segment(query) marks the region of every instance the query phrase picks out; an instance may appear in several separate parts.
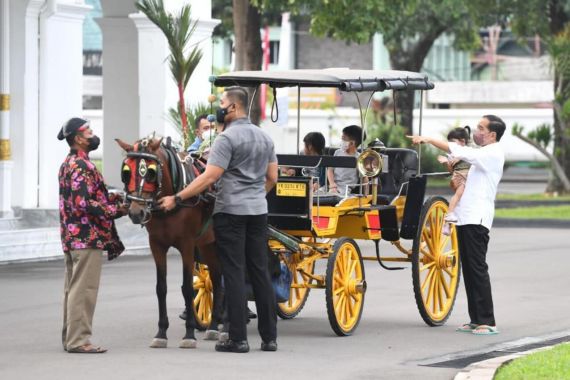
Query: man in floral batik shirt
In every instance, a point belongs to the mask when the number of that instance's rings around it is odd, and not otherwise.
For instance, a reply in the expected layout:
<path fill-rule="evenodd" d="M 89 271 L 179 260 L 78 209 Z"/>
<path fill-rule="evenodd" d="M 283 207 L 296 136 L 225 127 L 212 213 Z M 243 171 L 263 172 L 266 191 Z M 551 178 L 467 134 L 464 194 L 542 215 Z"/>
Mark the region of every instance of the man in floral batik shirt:
<path fill-rule="evenodd" d="M 89 152 L 97 149 L 100 141 L 90 128 L 88 121 L 78 118 L 72 118 L 64 124 L 58 135 L 59 140 L 66 139 L 71 149 L 59 170 L 59 189 L 60 231 L 66 266 L 64 294 L 64 315 L 62 335 L 62 343 L 65 350 L 70 353 L 102 353 L 107 351 L 90 343 L 93 316 L 96 303 L 102 264 L 102 251 L 107 251 L 109 261 L 123 253 L 124 247 L 118 236 L 113 219 L 126 215 L 127 209 L 119 204 L 121 200 L 109 196 L 102 176 L 88 157 Z"/>

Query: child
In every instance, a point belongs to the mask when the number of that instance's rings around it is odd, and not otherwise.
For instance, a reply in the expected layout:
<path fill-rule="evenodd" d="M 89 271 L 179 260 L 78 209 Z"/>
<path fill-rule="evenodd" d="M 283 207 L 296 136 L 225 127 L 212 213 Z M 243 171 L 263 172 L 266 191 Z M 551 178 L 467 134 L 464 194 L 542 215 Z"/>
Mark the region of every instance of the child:
<path fill-rule="evenodd" d="M 355 186 L 355 185 L 359 183 L 359 178 L 357 170 L 354 168 L 329 168 L 327 171 L 327 175 L 329 182 L 329 191 L 344 194 L 348 187 L 348 193 L 350 193 Z M 342 147 L 335 152 L 334 156 L 352 156 L 358 158 L 359 154 L 357 150 L 362 141 L 362 130 L 359 126 L 351 125 L 344 128 L 342 132 Z"/>
<path fill-rule="evenodd" d="M 438 157 L 439 162 L 447 165 L 448 170 L 453 174 L 450 182 L 450 186 L 455 192 L 450 201 L 448 212 L 445 218 L 445 224 L 443 230 L 443 235 L 450 235 L 451 231 L 451 224 L 455 224 L 458 221 L 454 211 L 464 191 L 467 176 L 470 166 L 467 162 L 456 159 L 449 155 L 447 157 L 443 156 Z M 454 142 L 463 146 L 468 145 L 470 137 L 470 127 L 466 126 L 463 128 L 455 128 L 449 132 L 446 139 L 450 142 Z"/>
<path fill-rule="evenodd" d="M 318 132 L 310 132 L 305 136 L 303 140 L 304 144 L 304 154 L 310 156 L 322 156 L 325 146 L 325 138 L 322 133 Z M 316 180 L 313 184 L 313 191 L 317 191 L 321 187 L 325 185 L 326 179 L 326 173 L 324 167 L 319 167 L 317 168 L 311 168 L 303 169 L 303 175 L 310 176 L 318 179 L 318 183 Z"/>

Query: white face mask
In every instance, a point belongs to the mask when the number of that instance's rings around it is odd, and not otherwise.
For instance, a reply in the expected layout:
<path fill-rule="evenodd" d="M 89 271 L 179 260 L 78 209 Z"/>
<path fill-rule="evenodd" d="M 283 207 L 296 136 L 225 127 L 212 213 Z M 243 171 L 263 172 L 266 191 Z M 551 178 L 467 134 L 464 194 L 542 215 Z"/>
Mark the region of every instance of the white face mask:
<path fill-rule="evenodd" d="M 341 149 L 346 152 L 349 149 L 350 143 L 349 141 L 342 141 L 341 144 Z"/>

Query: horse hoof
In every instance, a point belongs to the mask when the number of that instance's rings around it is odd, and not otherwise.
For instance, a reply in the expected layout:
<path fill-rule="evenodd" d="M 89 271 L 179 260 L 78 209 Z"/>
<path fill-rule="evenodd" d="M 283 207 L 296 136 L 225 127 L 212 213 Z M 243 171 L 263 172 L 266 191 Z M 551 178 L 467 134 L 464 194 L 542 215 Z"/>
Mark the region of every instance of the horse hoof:
<path fill-rule="evenodd" d="M 151 343 L 150 347 L 153 348 L 166 348 L 167 346 L 167 339 L 158 338 L 154 338 Z"/>
<path fill-rule="evenodd" d="M 224 342 L 229 340 L 229 333 L 227 332 L 223 332 L 219 333 L 218 341 L 220 342 Z"/>
<path fill-rule="evenodd" d="M 197 346 L 197 341 L 194 339 L 184 339 L 180 341 L 179 348 L 183 348 L 187 349 L 196 348 Z"/>
<path fill-rule="evenodd" d="M 205 331 L 204 340 L 208 340 L 217 341 L 219 338 L 220 333 L 216 330 L 207 330 Z"/>

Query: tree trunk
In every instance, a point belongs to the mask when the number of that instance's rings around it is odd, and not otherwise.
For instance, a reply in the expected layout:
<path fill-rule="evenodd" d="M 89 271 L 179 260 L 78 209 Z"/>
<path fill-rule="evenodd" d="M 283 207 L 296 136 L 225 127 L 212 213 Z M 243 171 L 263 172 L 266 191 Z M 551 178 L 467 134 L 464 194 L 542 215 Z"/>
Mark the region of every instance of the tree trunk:
<path fill-rule="evenodd" d="M 261 35 L 260 31 L 261 27 L 261 16 L 258 9 L 250 4 L 249 0 L 233 0 L 233 15 L 235 42 L 235 70 L 261 70 L 262 64 L 262 54 Z M 251 121 L 255 124 L 259 124 L 261 110 L 259 103 L 259 91 L 255 91 L 256 95 L 251 107 L 250 114 Z M 250 101 L 255 89 L 253 88 L 248 88 L 248 92 L 250 96 Z"/>
<path fill-rule="evenodd" d="M 561 95 L 570 93 L 570 78 L 564 77 L 558 68 L 554 66 L 554 87 L 555 99 L 553 102 L 554 124 L 554 156 L 563 169 L 566 176 L 570 178 L 570 120 L 564 120 L 562 113 L 562 104 L 567 98 Z M 565 27 L 570 20 L 567 14 L 564 10 L 563 2 L 559 0 L 550 0 L 549 8 L 550 20 L 550 32 L 552 36 L 558 35 Z M 556 178 L 550 180 L 548 186 L 548 191 L 553 192 L 561 192 L 565 189 L 561 179 Z"/>
<path fill-rule="evenodd" d="M 423 63 L 433 44 L 438 37 L 444 32 L 446 28 L 440 26 L 427 33 L 415 43 L 404 44 L 407 48 L 400 46 L 395 49 L 390 49 L 390 61 L 392 69 L 416 72 L 420 72 L 423 66 Z M 406 134 L 413 134 L 413 114 L 415 95 L 415 91 L 402 90 L 396 92 L 396 105 L 400 115 L 399 125 L 401 125 L 405 128 Z"/>

